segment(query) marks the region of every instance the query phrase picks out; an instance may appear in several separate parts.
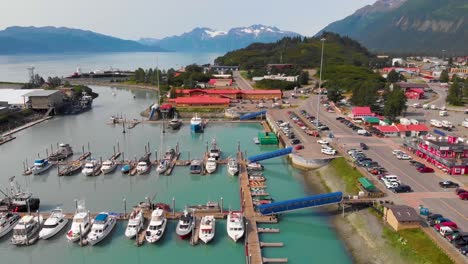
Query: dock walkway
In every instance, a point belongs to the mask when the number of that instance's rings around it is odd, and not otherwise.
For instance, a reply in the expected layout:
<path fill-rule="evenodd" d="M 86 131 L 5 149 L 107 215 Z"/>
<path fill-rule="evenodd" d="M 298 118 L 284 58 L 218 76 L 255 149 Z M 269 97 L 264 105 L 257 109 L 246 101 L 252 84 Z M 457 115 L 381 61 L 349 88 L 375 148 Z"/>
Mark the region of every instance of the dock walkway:
<path fill-rule="evenodd" d="M 2 135 L 3 137 L 11 135 L 28 128 L 40 123 L 41 123 L 52 118 L 51 116 L 46 116 L 48 117 L 42 118 L 40 119 L 26 124 L 18 127 L 7 132 Z"/>

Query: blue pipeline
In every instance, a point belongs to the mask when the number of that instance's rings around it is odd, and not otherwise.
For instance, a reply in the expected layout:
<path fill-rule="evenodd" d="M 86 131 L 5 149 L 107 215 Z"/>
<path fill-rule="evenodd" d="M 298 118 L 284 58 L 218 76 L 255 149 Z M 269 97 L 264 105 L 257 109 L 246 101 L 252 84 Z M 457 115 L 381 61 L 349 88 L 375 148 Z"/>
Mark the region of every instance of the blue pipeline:
<path fill-rule="evenodd" d="M 277 157 L 289 154 L 291 153 L 293 149 L 292 147 L 288 147 L 283 149 L 277 150 L 270 152 L 248 157 L 248 160 L 251 162 L 257 162 L 259 161 Z"/>
<path fill-rule="evenodd" d="M 343 192 L 335 192 L 333 193 L 329 193 L 300 198 L 283 201 L 260 205 L 256 207 L 261 214 L 266 215 L 275 214 L 290 211 L 308 208 L 322 206 L 332 204 L 340 203 L 343 198 Z"/>
<path fill-rule="evenodd" d="M 264 115 L 266 114 L 267 110 L 264 110 L 262 111 L 251 113 L 246 114 L 240 117 L 240 120 L 248 120 L 259 116 Z"/>

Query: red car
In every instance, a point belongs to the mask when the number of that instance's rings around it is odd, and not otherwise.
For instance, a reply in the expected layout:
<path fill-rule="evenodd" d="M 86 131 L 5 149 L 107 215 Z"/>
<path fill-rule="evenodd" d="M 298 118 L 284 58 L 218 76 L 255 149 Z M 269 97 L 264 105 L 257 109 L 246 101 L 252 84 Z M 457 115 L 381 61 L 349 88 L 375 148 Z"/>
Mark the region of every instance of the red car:
<path fill-rule="evenodd" d="M 421 173 L 433 173 L 434 171 L 435 170 L 430 167 L 426 167 L 428 166 L 424 167 L 418 167 L 417 170 Z"/>
<path fill-rule="evenodd" d="M 295 150 L 299 150 L 304 149 L 304 146 L 302 145 L 296 145 L 294 148 Z"/>
<path fill-rule="evenodd" d="M 468 200 L 468 192 L 465 192 L 461 193 L 458 195 L 461 200 Z"/>
<path fill-rule="evenodd" d="M 458 229 L 458 227 L 456 223 L 454 222 L 445 222 L 437 224 L 433 227 L 438 231 L 440 231 L 440 229 L 442 226 L 446 226 L 451 228 L 454 229 Z"/>

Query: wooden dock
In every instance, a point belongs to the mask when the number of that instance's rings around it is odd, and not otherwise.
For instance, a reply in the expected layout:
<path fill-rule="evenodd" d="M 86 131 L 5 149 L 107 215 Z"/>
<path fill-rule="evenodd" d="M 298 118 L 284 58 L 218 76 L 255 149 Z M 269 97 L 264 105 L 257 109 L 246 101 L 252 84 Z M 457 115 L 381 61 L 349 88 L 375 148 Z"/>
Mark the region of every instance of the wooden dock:
<path fill-rule="evenodd" d="M 0 145 L 2 145 L 6 143 L 15 139 L 17 138 L 15 137 L 10 135 L 5 137 L 1 136 L 0 137 Z"/>
<path fill-rule="evenodd" d="M 178 151 L 174 156 L 170 163 L 169 168 L 166 170 L 165 175 L 167 176 L 171 175 L 172 172 L 180 156 L 180 154 Z"/>
<path fill-rule="evenodd" d="M 195 226 L 192 232 L 191 238 L 190 240 L 190 244 L 193 246 L 197 245 L 199 241 L 199 233 L 201 222 L 201 218 L 195 216 L 194 220 L 195 222 Z"/>

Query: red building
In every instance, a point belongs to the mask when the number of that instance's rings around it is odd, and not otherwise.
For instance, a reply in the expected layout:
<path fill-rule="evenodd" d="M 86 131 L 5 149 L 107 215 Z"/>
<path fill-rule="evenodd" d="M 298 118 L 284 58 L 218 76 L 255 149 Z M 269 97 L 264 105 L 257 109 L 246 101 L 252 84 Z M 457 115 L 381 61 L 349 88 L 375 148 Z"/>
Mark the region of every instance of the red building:
<path fill-rule="evenodd" d="M 424 90 L 420 88 L 410 88 L 405 90 L 405 96 L 409 99 L 417 99 L 417 100 L 425 98 L 424 97 Z"/>
<path fill-rule="evenodd" d="M 207 96 L 194 96 L 190 97 L 180 97 L 173 99 L 169 99 L 169 102 L 175 103 L 176 107 L 223 107 L 227 108 L 229 106 L 230 100 L 229 98 L 219 98 Z"/>
<path fill-rule="evenodd" d="M 417 142 L 407 142 L 407 145 L 412 148 L 415 154 L 433 164 L 447 173 L 453 175 L 459 175 L 468 174 L 468 145 L 464 143 L 458 142 L 456 137 L 451 137 L 449 136 L 447 141 L 438 141 L 418 138 Z"/>
<path fill-rule="evenodd" d="M 371 116 L 375 116 L 375 113 L 372 112 L 370 108 L 371 107 L 353 107 L 351 117 L 354 118 L 367 117 Z"/>
<path fill-rule="evenodd" d="M 266 99 L 265 100 L 277 98 L 275 99 L 282 99 L 282 90 L 248 90 L 226 89 L 179 89 L 175 91 L 177 97 L 184 97 L 203 96 L 223 98 L 237 99 L 239 100 L 243 99 L 252 100 Z"/>

